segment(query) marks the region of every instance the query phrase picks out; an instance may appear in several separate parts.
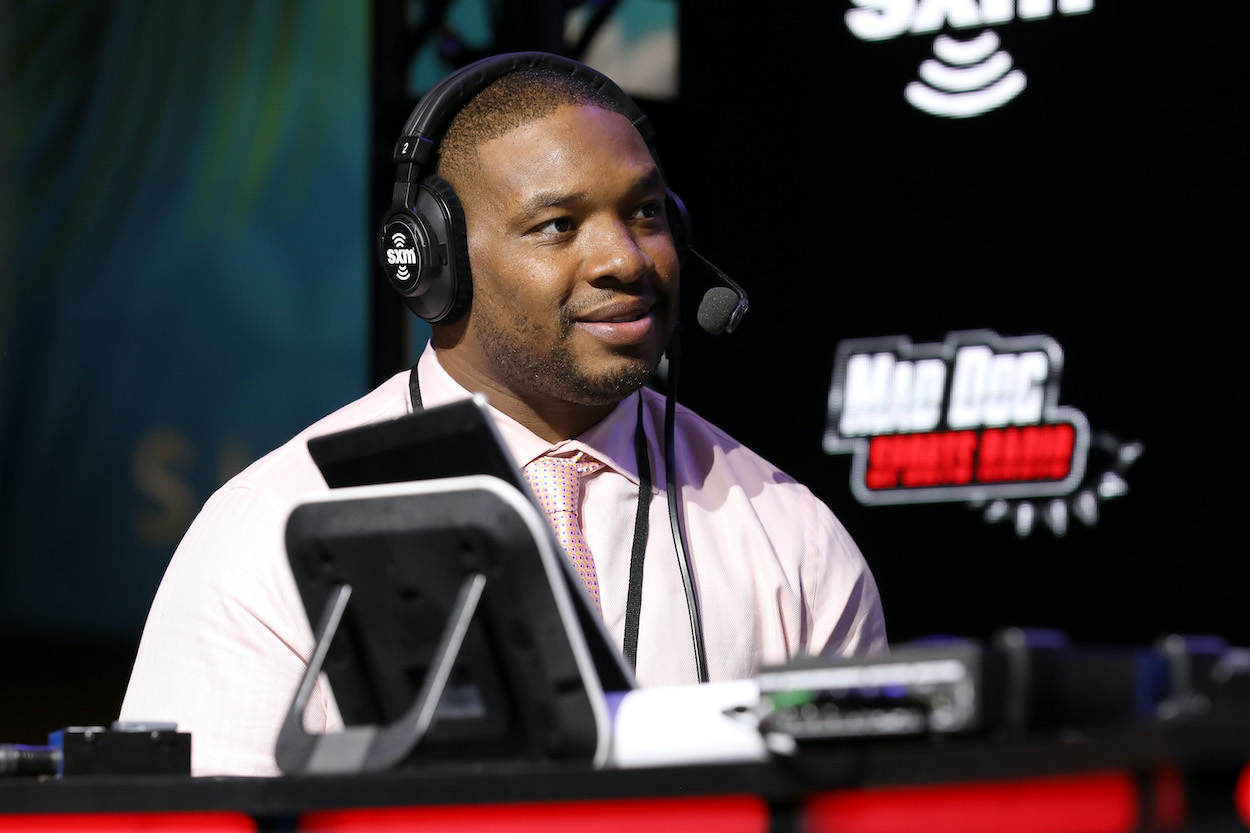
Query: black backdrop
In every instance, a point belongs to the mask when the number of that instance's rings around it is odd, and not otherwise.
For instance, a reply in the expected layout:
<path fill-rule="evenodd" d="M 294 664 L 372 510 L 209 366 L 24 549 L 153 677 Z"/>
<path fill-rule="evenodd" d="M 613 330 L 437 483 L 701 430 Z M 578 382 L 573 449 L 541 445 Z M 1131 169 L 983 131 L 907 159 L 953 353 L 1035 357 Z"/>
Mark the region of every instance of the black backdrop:
<path fill-rule="evenodd" d="M 1241 599 L 1247 576 L 1234 488 L 1244 455 L 1239 442 L 1242 374 L 1237 372 L 1245 225 L 1245 4 L 1098 3 L 1092 11 L 993 27 L 1029 82 L 1017 99 L 977 119 L 941 119 L 913 109 L 902 93 L 931 49 L 932 33 L 867 43 L 852 36 L 842 18 L 849 4 L 805 4 L 802 15 L 742 15 L 706 0 L 682 4 L 682 103 L 654 108 L 669 179 L 691 209 L 697 247 L 749 289 L 753 308 L 739 332 L 718 338 L 688 331 L 679 397 L 806 483 L 835 509 L 867 555 L 881 586 L 892 640 L 942 633 L 981 636 L 1008 625 L 1060 628 L 1076 640 L 1147 643 L 1164 632 L 1217 633 L 1240 645 L 1250 641 Z M 1143 444 L 1145 454 L 1126 473 L 1127 495 L 1102 504 L 1096 527 L 1074 521 L 1062 538 L 1042 526 L 1020 539 L 1008 524 L 988 525 L 967 504 L 861 507 L 849 491 L 850 458 L 820 451 L 835 346 L 841 338 L 900 335 L 937 343 L 950 331 L 973 328 L 1053 336 L 1065 350 L 1060 402 L 1086 412 L 1093 430 Z M 693 278 L 688 275 L 685 320 L 693 322 Z"/>
<path fill-rule="evenodd" d="M 1144 643 L 1168 631 L 1216 633 L 1250 645 L 1242 598 L 1249 576 L 1240 531 L 1242 466 L 1241 292 L 1245 222 L 1246 3 L 1194 4 L 1098 0 L 1089 14 L 1007 24 L 996 29 L 1030 83 L 1018 99 L 980 118 L 950 122 L 917 112 L 901 96 L 929 51 L 932 35 L 863 43 L 842 22 L 847 3 L 797 3 L 773 14 L 742 14 L 712 0 L 685 0 L 681 5 L 683 98 L 675 103 L 649 104 L 672 183 L 692 209 L 698 247 L 750 289 L 753 308 L 739 333 L 715 338 L 688 332 L 680 398 L 802 480 L 835 509 L 864 549 L 879 580 L 894 641 L 940 632 L 981 637 L 1006 624 L 1062 628 L 1078 639 Z M 964 328 L 991 328 L 1004 335 L 1040 333 L 1055 337 L 1067 354 L 1059 401 L 1085 411 L 1094 429 L 1144 443 L 1145 455 L 1127 474 L 1129 494 L 1103 505 L 1098 527 L 1074 523 L 1063 539 L 1040 527 L 1024 540 L 960 504 L 868 508 L 855 503 L 849 488 L 850 459 L 820 451 L 834 350 L 839 339 L 899 334 L 927 343 Z M 3 741 L 39 742 L 58 725 L 109 721 L 116 713 L 135 646 L 6 645 L 7 668 L 22 684 L 3 716 Z"/>

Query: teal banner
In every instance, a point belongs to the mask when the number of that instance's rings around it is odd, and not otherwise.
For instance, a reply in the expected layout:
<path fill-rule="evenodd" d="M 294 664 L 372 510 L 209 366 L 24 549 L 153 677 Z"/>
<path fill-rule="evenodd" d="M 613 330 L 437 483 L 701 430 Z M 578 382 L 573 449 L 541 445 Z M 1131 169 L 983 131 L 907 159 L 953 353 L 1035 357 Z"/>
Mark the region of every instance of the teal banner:
<path fill-rule="evenodd" d="M 53 3 L 0 1 L 0 213 L 0 599 L 0 626 L 7 634 L 136 640 L 162 571 L 184 530 L 209 494 L 230 475 L 317 418 L 362 393 L 366 386 L 367 295 L 371 266 L 368 221 L 368 7 L 365 3 L 121 0 Z"/>

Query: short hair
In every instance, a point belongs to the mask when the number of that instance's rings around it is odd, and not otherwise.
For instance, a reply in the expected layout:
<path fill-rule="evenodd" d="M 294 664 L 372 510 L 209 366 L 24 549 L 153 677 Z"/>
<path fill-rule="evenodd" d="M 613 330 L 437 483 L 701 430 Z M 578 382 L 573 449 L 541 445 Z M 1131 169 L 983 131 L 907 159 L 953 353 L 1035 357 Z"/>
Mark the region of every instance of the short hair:
<path fill-rule="evenodd" d="M 438 146 L 436 173 L 456 188 L 475 173 L 478 163 L 477 148 L 482 143 L 504 135 L 512 130 L 555 112 L 561 106 L 595 107 L 627 116 L 625 105 L 587 81 L 549 67 L 524 67 L 501 76 L 471 98 L 453 118 Z"/>

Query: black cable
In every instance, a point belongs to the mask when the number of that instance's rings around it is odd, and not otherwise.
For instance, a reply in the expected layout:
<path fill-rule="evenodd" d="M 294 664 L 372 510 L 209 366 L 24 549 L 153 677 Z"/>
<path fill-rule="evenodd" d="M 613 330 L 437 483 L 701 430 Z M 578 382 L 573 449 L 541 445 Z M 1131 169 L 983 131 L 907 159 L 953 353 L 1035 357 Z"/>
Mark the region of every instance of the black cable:
<path fill-rule="evenodd" d="M 636 669 L 646 545 L 649 537 L 649 512 L 652 484 L 652 478 L 644 423 L 643 398 L 641 391 L 638 396 L 637 420 L 634 437 L 636 464 L 638 468 L 639 484 L 633 540 L 630 564 L 623 645 L 623 652 L 632 669 Z"/>
<path fill-rule="evenodd" d="M 679 505 L 677 489 L 675 442 L 675 406 L 680 348 L 680 325 L 676 324 L 668 348 L 668 387 L 665 408 L 665 422 L 664 435 L 666 483 L 670 524 L 686 596 L 699 682 L 709 682 L 708 665 L 701 623 L 701 616 L 692 577 L 692 570 L 684 543 L 684 532 Z"/>

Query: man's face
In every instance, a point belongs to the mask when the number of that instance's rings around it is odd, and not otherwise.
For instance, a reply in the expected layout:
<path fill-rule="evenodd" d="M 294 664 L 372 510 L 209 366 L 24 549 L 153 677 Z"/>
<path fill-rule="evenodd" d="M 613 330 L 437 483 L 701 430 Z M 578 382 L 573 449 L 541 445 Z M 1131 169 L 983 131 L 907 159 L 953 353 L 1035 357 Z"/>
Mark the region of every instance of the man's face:
<path fill-rule="evenodd" d="M 478 146 L 480 172 L 459 191 L 466 217 L 474 296 L 460 348 L 474 371 L 529 402 L 554 401 L 590 405 L 615 403 L 645 383 L 658 363 L 674 324 L 679 264 L 665 212 L 666 186 L 643 140 L 625 117 L 599 108 L 567 106 Z"/>

